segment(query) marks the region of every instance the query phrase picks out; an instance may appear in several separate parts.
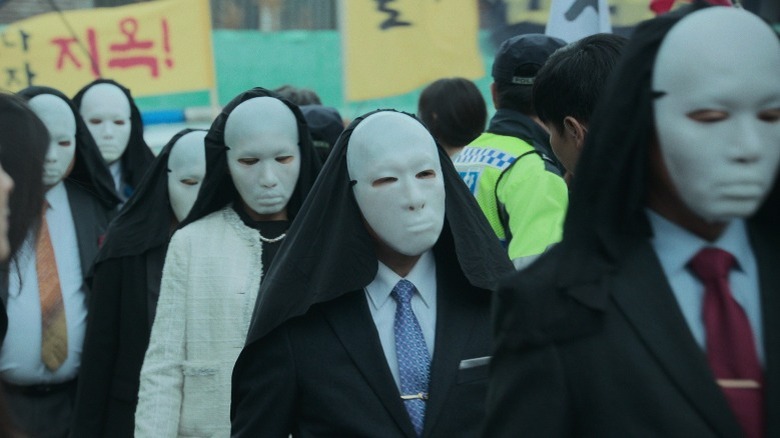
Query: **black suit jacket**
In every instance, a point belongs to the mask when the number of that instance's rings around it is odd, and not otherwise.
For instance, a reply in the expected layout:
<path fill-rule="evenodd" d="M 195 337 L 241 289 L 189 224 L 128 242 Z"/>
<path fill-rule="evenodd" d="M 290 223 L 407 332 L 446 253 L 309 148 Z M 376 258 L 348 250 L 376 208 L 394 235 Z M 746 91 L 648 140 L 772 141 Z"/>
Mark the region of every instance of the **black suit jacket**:
<path fill-rule="evenodd" d="M 92 267 L 93 262 L 97 254 L 101 241 L 110 221 L 116 213 L 114 209 L 107 210 L 96 197 L 78 185 L 66 180 L 65 186 L 70 206 L 76 233 L 77 241 L 79 248 L 79 257 L 83 278 L 86 278 Z M 5 268 L 0 273 L 0 299 L 5 306 L 8 296 L 8 275 L 16 275 Z M 4 339 L 6 332 L 2 331 L 0 339 Z M 49 224 L 50 227 L 56 227 L 58 224 Z M 5 307 L 3 307 L 3 313 L 5 313 Z"/>
<path fill-rule="evenodd" d="M 165 244 L 140 255 L 108 259 L 96 265 L 92 282 L 88 328 L 84 343 L 71 437 L 132 437 L 134 432 L 134 415 L 138 396 L 140 372 L 150 336 L 150 330 L 159 291 L 166 249 Z"/>
<path fill-rule="evenodd" d="M 655 253 L 648 242 L 644 242 L 625 255 L 612 274 L 593 285 L 579 285 L 562 292 L 583 298 L 581 303 L 557 301 L 552 296 L 562 296 L 553 288 L 554 256 L 516 275 L 512 282 L 517 287 L 501 289 L 497 302 L 498 345 L 491 370 L 487 426 L 484 436 L 599 437 L 740 437 L 741 430 L 711 372 L 704 353 L 694 340 L 674 297 Z M 751 241 L 758 263 L 764 331 L 767 426 L 767 437 L 780 436 L 780 268 L 780 247 L 777 236 L 751 230 Z M 514 320 L 513 327 L 519 327 L 518 318 L 534 319 L 533 313 L 567 316 L 546 326 L 534 323 L 522 328 L 521 341 L 505 330 L 504 322 Z M 579 335 L 559 329 L 568 323 L 582 331 Z M 594 312 L 588 306 L 602 308 Z M 600 304 L 597 297 L 605 297 Z"/>
<path fill-rule="evenodd" d="M 363 290 L 356 290 L 329 302 L 316 305 L 303 316 L 289 320 L 265 337 L 245 348 L 233 374 L 233 400 L 231 410 L 233 437 L 286 437 L 290 434 L 303 437 L 330 436 L 412 437 L 416 436 L 387 363 Z M 461 275 L 452 276 L 438 275 L 436 338 L 431 367 L 430 398 L 428 402 L 423 437 L 476 437 L 482 425 L 487 384 L 487 364 L 459 370 L 462 360 L 489 356 L 490 350 L 489 325 L 489 295 L 487 291 L 471 288 Z"/>

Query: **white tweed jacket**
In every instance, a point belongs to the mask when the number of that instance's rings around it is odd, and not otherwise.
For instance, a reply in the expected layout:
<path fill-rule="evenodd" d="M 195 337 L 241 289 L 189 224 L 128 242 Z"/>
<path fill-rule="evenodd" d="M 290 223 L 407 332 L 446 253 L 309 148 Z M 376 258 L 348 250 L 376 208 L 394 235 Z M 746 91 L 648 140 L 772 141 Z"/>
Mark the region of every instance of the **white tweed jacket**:
<path fill-rule="evenodd" d="M 139 398 L 135 416 L 135 437 L 228 437 L 230 433 L 229 409 L 232 368 L 244 344 L 259 287 L 262 270 L 262 245 L 257 231 L 244 225 L 237 213 L 229 206 L 178 230 L 171 239 L 164 267 L 157 311 L 140 376 Z"/>

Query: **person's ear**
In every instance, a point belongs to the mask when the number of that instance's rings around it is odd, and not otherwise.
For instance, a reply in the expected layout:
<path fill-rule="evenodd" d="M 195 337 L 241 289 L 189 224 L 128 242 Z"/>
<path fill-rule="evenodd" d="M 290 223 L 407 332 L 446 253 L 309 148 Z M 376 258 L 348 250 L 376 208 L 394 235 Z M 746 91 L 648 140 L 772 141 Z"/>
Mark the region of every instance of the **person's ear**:
<path fill-rule="evenodd" d="M 565 133 L 565 135 L 572 137 L 575 141 L 575 144 L 578 150 L 581 150 L 584 145 L 585 139 L 587 132 L 587 125 L 584 123 L 582 123 L 575 118 L 571 116 L 566 116 L 563 121 Z"/>
<path fill-rule="evenodd" d="M 495 82 L 490 83 L 490 90 L 494 108 L 499 110 L 498 105 L 498 95 L 497 86 Z"/>

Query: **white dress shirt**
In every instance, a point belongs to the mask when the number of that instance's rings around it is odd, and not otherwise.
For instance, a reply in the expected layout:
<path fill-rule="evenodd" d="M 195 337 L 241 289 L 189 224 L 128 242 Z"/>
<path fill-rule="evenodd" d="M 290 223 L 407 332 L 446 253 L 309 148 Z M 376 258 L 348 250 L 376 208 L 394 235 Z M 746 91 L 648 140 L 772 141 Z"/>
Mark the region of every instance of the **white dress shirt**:
<path fill-rule="evenodd" d="M 113 179 L 114 183 L 115 190 L 121 200 L 120 204 L 117 208 L 117 212 L 124 204 L 128 198 L 125 193 L 125 187 L 126 185 L 122 179 L 123 175 L 123 167 L 120 159 L 109 165 L 109 169 Z"/>
<path fill-rule="evenodd" d="M 709 242 L 695 235 L 648 209 L 647 213 L 654 235 L 650 242 L 657 255 L 670 286 L 694 338 L 701 348 L 705 349 L 706 334 L 702 314 L 702 307 L 704 292 L 704 284 L 686 266 L 693 257 L 704 247 L 714 247 L 727 251 L 733 255 L 737 265 L 730 271 L 729 281 L 734 299 L 744 310 L 750 323 L 756 344 L 756 350 L 760 361 L 764 364 L 763 335 L 757 262 L 750 245 L 744 220 L 734 220 L 729 223 L 720 237 L 715 242 Z"/>
<path fill-rule="evenodd" d="M 378 269 L 376 277 L 365 289 L 371 314 L 377 330 L 386 359 L 396 384 L 400 388 L 399 373 L 394 332 L 394 322 L 397 303 L 391 296 L 392 289 L 402 278 L 384 264 L 378 261 Z M 437 309 L 436 302 L 437 290 L 435 258 L 430 250 L 423 254 L 408 275 L 404 278 L 414 284 L 419 293 L 413 295 L 411 302 L 412 309 L 420 325 L 430 357 L 433 358 Z"/>
<path fill-rule="evenodd" d="M 46 216 L 57 266 L 67 322 L 68 342 L 68 356 L 64 363 L 54 372 L 48 370 L 41 360 L 42 325 L 36 263 L 35 241 L 29 236 L 20 250 L 16 262 L 11 263 L 9 269 L 9 294 L 7 303 L 8 329 L 0 354 L 0 375 L 4 381 L 19 385 L 59 383 L 75 378 L 79 368 L 87 316 L 86 292 L 82 274 L 77 236 L 65 185 L 61 182 L 47 191 L 46 198 L 50 205 L 46 212 Z"/>

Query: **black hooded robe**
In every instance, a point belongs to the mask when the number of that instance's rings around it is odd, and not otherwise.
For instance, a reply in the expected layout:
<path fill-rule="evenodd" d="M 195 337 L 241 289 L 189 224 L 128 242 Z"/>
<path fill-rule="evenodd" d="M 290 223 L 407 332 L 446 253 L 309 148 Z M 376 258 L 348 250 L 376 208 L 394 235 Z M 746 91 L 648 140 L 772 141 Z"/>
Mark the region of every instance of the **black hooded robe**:
<path fill-rule="evenodd" d="M 168 241 L 176 223 L 170 204 L 168 193 L 168 158 L 175 143 L 193 129 L 186 129 L 177 133 L 163 148 L 118 217 L 111 223 L 103 246 L 98 254 L 92 276 L 90 310 L 82 357 L 72 432 L 73 437 L 132 437 L 134 432 L 134 414 L 137 401 L 140 370 L 148 343 L 157 300 Z"/>
<path fill-rule="evenodd" d="M 562 242 L 532 265 L 503 283 L 497 294 L 495 325 L 496 343 L 488 400 L 487 437 L 537 436 L 554 437 L 742 437 L 742 432 L 712 374 L 706 358 L 690 331 L 649 240 L 652 232 L 643 208 L 649 173 L 647 164 L 652 128 L 652 71 L 658 49 L 665 36 L 683 15 L 684 9 L 643 23 L 635 31 L 594 114 L 575 180 Z M 763 314 L 768 437 L 780 434 L 780 296 L 780 235 L 775 228 L 780 221 L 780 183 L 776 183 L 772 193 L 758 214 L 747 221 L 749 238 L 757 261 Z"/>
<path fill-rule="evenodd" d="M 282 248 L 261 289 L 246 345 L 233 371 L 231 418 L 233 437 L 335 436 L 362 436 L 383 437 L 416 436 L 386 361 L 363 290 L 376 276 L 377 262 L 372 241 L 362 223 L 360 213 L 352 193 L 346 165 L 346 149 L 352 132 L 364 117 L 356 119 L 341 136 Z M 490 356 L 489 310 L 492 286 L 513 268 L 471 194 L 466 190 L 445 152 L 439 148 L 446 194 L 445 224 L 440 238 L 434 248 L 437 270 L 437 310 L 436 343 L 431 365 L 430 399 L 426 412 L 424 436 L 459 437 L 477 436 L 482 424 L 486 391 L 487 363 L 459 370 L 462 360 Z"/>

